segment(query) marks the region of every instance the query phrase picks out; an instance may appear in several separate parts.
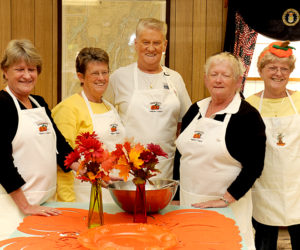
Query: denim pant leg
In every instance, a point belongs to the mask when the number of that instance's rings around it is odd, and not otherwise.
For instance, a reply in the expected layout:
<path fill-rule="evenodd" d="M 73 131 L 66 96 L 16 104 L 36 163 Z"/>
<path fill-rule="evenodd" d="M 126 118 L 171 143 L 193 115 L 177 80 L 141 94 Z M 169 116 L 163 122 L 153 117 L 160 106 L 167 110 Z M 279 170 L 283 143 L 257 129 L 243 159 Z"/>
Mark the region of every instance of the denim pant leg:
<path fill-rule="evenodd" d="M 279 228 L 276 226 L 271 226 L 262 224 L 258 222 L 254 219 L 252 219 L 253 226 L 255 230 L 255 244 L 256 250 L 276 250 L 277 248 L 278 232 Z"/>
<path fill-rule="evenodd" d="M 292 248 L 294 250 L 300 250 L 300 224 L 296 225 L 294 225 L 286 227 L 288 228 L 288 231 L 290 235 Z"/>

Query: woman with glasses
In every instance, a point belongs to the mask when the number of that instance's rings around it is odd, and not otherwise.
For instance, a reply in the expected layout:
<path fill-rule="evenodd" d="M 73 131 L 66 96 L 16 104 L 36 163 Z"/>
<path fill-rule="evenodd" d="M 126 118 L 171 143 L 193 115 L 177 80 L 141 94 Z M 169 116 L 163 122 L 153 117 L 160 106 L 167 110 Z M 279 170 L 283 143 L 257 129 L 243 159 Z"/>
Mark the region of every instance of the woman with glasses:
<path fill-rule="evenodd" d="M 125 134 L 125 130 L 121 122 L 118 114 L 114 107 L 102 97 L 109 83 L 109 56 L 105 51 L 99 48 L 88 47 L 81 50 L 76 59 L 76 68 L 77 76 L 81 83 L 82 91 L 69 97 L 57 105 L 52 111 L 52 116 L 58 127 L 69 143 L 74 149 L 76 137 L 83 132 L 91 132 L 95 131 L 98 136 L 100 141 L 111 151 L 115 149 L 115 144 L 122 143 Z M 85 201 L 89 201 L 91 185 L 87 182 L 82 182 L 74 178 L 73 173 L 65 173 L 58 169 L 57 190 L 57 200 L 71 202 L 75 201 L 80 202 Z M 103 189 L 103 198 L 104 202 L 113 202 L 108 190 Z"/>
<path fill-rule="evenodd" d="M 267 141 L 265 161 L 264 169 L 261 176 L 255 183 L 252 194 L 253 200 L 253 224 L 256 231 L 255 238 L 256 248 L 259 250 L 277 249 L 278 229 L 281 226 L 287 226 L 291 238 L 292 250 L 300 249 L 300 183 L 299 179 L 300 167 L 300 131 L 299 127 L 300 121 L 300 92 L 290 90 L 286 88 L 291 74 L 295 67 L 295 57 L 293 54 L 293 48 L 289 46 L 289 42 L 273 42 L 262 51 L 258 59 L 257 65 L 259 73 L 264 83 L 264 90 L 249 97 L 247 101 L 258 109 L 263 118 L 266 127 Z"/>

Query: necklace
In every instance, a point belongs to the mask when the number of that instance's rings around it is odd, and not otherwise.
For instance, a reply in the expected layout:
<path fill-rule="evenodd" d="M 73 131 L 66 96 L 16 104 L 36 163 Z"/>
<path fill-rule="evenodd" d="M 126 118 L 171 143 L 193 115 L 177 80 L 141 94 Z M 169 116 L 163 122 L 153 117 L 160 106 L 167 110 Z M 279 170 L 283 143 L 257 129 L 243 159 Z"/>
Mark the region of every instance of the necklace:
<path fill-rule="evenodd" d="M 285 101 L 286 97 L 282 98 L 282 100 L 278 106 L 278 104 L 277 102 L 275 106 L 277 107 L 274 107 L 274 104 L 271 104 L 270 106 L 274 115 L 274 117 L 278 117 L 278 113 L 280 112 L 282 105 Z"/>
<path fill-rule="evenodd" d="M 144 84 L 144 88 L 149 89 L 157 88 L 161 82 L 163 82 L 162 76 L 163 78 L 162 72 L 154 74 L 152 74 L 141 72 L 141 74 L 139 74 L 140 78 Z"/>

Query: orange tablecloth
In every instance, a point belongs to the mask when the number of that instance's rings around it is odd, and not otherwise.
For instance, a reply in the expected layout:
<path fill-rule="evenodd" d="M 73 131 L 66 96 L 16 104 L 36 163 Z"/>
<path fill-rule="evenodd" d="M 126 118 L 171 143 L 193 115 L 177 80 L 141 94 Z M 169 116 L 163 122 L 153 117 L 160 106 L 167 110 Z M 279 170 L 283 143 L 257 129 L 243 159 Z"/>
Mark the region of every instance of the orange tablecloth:
<path fill-rule="evenodd" d="M 232 217 L 233 216 L 229 208 L 215 209 L 207 209 L 205 210 L 174 206 L 169 206 L 158 214 L 148 216 L 148 223 L 157 225 L 168 229 L 177 236 L 178 246 L 174 249 L 218 249 L 223 250 L 246 249 L 239 234 L 239 231 Z M 79 234 L 87 230 L 87 204 L 69 203 L 53 203 L 48 206 L 58 207 L 63 211 L 62 215 L 49 217 L 35 216 L 27 216 L 20 225 L 15 233 L 8 239 L 0 242 L 1 249 L 9 250 L 12 249 L 21 249 L 26 246 L 28 250 L 59 249 L 78 249 L 82 250 L 87 249 L 81 246 L 77 239 Z M 104 224 L 127 223 L 132 223 L 132 215 L 121 211 L 113 204 L 105 204 L 104 209 Z"/>

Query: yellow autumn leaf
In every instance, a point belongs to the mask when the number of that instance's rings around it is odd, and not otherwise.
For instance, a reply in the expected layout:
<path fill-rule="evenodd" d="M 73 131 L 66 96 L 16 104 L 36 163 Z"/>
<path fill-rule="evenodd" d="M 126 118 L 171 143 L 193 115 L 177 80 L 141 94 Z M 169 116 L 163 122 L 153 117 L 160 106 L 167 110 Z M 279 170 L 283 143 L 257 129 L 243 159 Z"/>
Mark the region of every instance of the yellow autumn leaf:
<path fill-rule="evenodd" d="M 134 148 L 130 151 L 129 155 L 129 159 L 131 163 L 132 162 L 135 168 L 140 169 L 140 166 L 144 163 L 143 160 L 139 159 L 140 153 L 142 152 L 140 148 Z"/>

